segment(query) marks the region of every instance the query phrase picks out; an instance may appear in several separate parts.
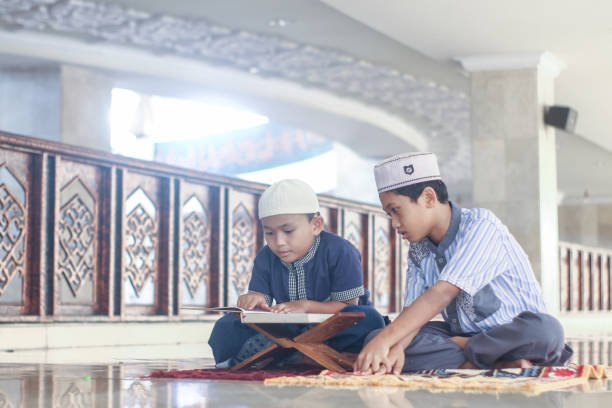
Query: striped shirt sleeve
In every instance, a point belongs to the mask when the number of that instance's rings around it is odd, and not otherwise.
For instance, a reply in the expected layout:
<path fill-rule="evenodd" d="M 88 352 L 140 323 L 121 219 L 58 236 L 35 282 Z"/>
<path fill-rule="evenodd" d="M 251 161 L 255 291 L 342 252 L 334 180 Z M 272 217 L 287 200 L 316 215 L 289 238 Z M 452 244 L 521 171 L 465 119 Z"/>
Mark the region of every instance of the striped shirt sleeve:
<path fill-rule="evenodd" d="M 445 267 L 440 275 L 440 279 L 448 282 L 458 287 L 472 297 L 481 289 L 506 270 L 507 255 L 504 249 L 504 237 L 499 225 L 486 218 L 479 218 L 466 225 L 466 231 L 462 234 L 457 250 Z"/>
<path fill-rule="evenodd" d="M 408 263 L 406 274 L 406 278 L 405 293 L 403 307 L 405 308 L 409 306 L 415 301 L 418 296 L 419 296 L 426 290 L 425 285 L 425 280 L 422 272 L 420 268 L 409 258 Z"/>

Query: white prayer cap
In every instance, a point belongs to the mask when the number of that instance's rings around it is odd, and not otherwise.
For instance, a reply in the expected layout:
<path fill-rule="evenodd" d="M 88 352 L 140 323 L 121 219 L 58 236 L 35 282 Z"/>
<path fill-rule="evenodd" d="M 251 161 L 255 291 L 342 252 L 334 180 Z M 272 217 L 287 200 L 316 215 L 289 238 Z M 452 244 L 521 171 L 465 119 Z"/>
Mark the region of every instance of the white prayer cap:
<path fill-rule="evenodd" d="M 374 166 L 374 172 L 377 188 L 379 193 L 418 183 L 441 179 L 436 156 L 432 153 L 422 152 L 414 152 L 395 155 L 380 162 Z"/>
<path fill-rule="evenodd" d="M 286 179 L 273 184 L 264 191 L 259 199 L 258 214 L 260 219 L 274 215 L 287 214 L 307 214 L 316 213 L 320 211 L 318 200 L 316 194 L 308 184 L 298 179 Z"/>

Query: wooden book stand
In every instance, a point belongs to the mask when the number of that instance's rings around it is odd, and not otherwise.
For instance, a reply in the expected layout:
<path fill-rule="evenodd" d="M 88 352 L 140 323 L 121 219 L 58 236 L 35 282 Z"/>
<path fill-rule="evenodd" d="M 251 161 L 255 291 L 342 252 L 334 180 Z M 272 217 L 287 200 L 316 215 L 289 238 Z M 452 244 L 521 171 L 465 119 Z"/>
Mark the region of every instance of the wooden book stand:
<path fill-rule="evenodd" d="M 354 324 L 366 315 L 362 312 L 339 312 L 322 322 L 315 325 L 307 331 L 293 338 L 287 337 L 287 323 L 249 323 L 248 326 L 272 340 L 274 343 L 238 364 L 233 366 L 231 370 L 239 370 L 245 367 L 254 366 L 259 369 L 263 368 L 274 361 L 288 356 L 295 349 L 316 362 L 326 369 L 341 373 L 352 370 L 353 364 L 353 359 L 347 357 L 328 346 L 324 342 Z"/>

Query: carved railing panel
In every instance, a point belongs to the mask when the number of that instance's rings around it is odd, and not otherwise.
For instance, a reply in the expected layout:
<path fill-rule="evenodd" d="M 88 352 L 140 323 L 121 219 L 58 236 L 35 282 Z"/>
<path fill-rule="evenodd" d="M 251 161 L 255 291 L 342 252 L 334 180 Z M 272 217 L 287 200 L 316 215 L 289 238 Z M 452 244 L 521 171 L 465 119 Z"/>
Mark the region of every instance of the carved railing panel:
<path fill-rule="evenodd" d="M 342 220 L 342 236 L 354 245 L 360 253 L 363 267 L 364 286 L 371 287 L 372 276 L 369 272 L 371 269 L 369 264 L 370 258 L 368 255 L 370 248 L 368 248 L 368 225 L 367 218 L 364 219 L 364 215 L 358 212 L 350 210 L 344 210 Z"/>
<path fill-rule="evenodd" d="M 96 406 L 99 401 L 97 401 L 96 395 L 94 387 L 96 384 L 90 380 L 82 379 L 64 379 L 58 374 L 58 378 L 54 378 L 52 394 L 53 406 L 70 408 L 87 407 L 91 407 Z M 101 399 L 106 399 L 107 395 L 103 395 Z"/>
<path fill-rule="evenodd" d="M 55 245 L 54 314 L 92 314 L 102 310 L 107 310 L 108 294 L 108 284 L 99 286 L 108 276 L 108 264 L 106 247 L 109 241 L 101 238 L 101 224 L 108 220 L 101 220 L 101 214 L 107 214 L 109 211 L 101 211 L 102 197 L 109 193 L 104 190 L 106 171 L 98 167 L 65 160 L 57 160 L 56 177 L 57 190 L 56 194 L 57 218 L 55 237 Z"/>
<path fill-rule="evenodd" d="M 0 151 L 0 311 L 2 315 L 15 315 L 24 314 L 31 310 L 38 301 L 29 289 L 32 286 L 39 286 L 34 282 L 35 276 L 29 273 L 33 258 L 29 253 L 29 229 L 31 225 L 30 200 L 32 189 L 32 156 L 23 153 L 12 151 Z M 38 258 L 39 252 L 31 254 Z"/>
<path fill-rule="evenodd" d="M 161 275 L 160 254 L 160 219 L 165 215 L 161 213 L 159 180 L 153 177 L 127 172 L 124 176 L 123 228 L 122 235 L 123 248 L 122 253 L 122 298 L 126 313 L 154 313 L 159 305 Z"/>
<path fill-rule="evenodd" d="M 218 203 L 210 202 L 215 195 L 210 193 L 210 187 L 185 182 L 181 184 L 180 193 L 180 229 L 178 233 L 179 245 L 179 253 L 178 260 L 179 274 L 178 289 L 180 305 L 193 306 L 211 306 L 211 276 L 213 260 L 213 247 L 219 247 L 212 242 L 218 238 L 212 234 L 214 227 L 212 217 L 212 210 L 216 210 Z"/>
<path fill-rule="evenodd" d="M 373 252 L 373 278 L 372 293 L 373 303 L 376 308 L 383 313 L 387 313 L 395 311 L 395 304 L 396 292 L 394 270 L 392 263 L 391 231 L 390 222 L 388 218 L 381 216 L 373 216 L 373 243 L 374 247 Z"/>
<path fill-rule="evenodd" d="M 25 189 L 7 166 L 1 166 L 0 171 L 0 294 L 4 301 L 14 301 L 21 302 L 23 294 L 23 285 L 25 277 L 25 260 L 26 217 L 27 215 Z"/>
<path fill-rule="evenodd" d="M 235 305 L 238 297 L 247 292 L 254 258 L 261 244 L 259 223 L 257 217 L 256 205 L 258 198 L 255 194 L 229 190 L 227 204 L 227 262 L 228 266 L 227 275 L 227 305 Z"/>
<path fill-rule="evenodd" d="M 324 227 L 326 231 L 333 233 L 337 233 L 338 229 L 338 211 L 337 209 L 324 206 L 321 206 L 320 209 L 321 216 L 323 217 L 325 223 Z"/>
<path fill-rule="evenodd" d="M 398 277 L 398 286 L 396 289 L 400 293 L 396 301 L 396 310 L 399 311 L 404 307 L 404 299 L 406 280 L 406 274 L 408 266 L 408 255 L 410 246 L 408 241 L 404 240 L 393 231 L 395 239 L 394 249 L 396 254 L 395 261 L 396 273 Z"/>
<path fill-rule="evenodd" d="M 588 247 L 564 242 L 559 242 L 559 274 L 560 305 L 561 311 L 570 312 L 585 311 L 612 311 L 611 301 L 612 297 L 612 250 Z"/>
<path fill-rule="evenodd" d="M 363 234 L 364 226 L 362 214 L 352 211 L 344 211 L 343 224 L 343 237 L 354 245 L 359 251 L 363 257 L 366 247 L 366 240 Z"/>

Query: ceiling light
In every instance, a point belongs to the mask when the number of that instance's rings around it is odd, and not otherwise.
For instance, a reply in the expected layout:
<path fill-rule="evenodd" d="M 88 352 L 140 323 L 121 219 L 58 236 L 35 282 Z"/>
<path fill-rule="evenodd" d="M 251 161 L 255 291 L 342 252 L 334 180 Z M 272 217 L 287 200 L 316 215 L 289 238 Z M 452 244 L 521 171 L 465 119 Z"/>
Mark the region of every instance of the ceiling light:
<path fill-rule="evenodd" d="M 272 19 L 268 21 L 268 25 L 271 27 L 278 27 L 282 28 L 288 25 L 290 23 L 286 20 L 281 18 L 275 18 L 277 19 Z"/>

